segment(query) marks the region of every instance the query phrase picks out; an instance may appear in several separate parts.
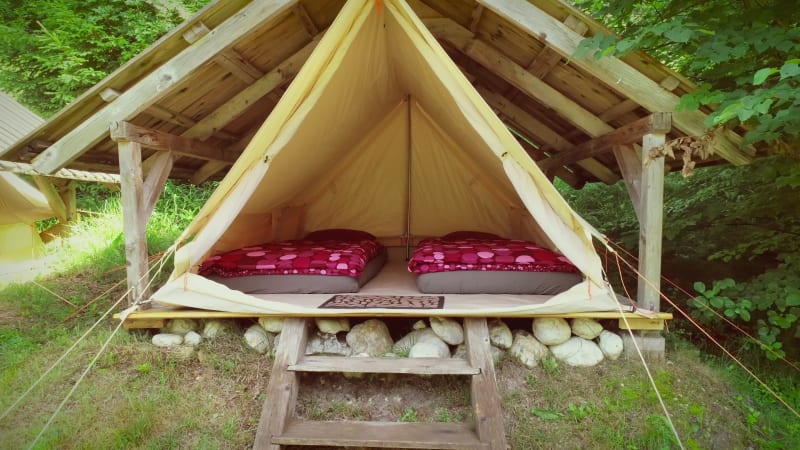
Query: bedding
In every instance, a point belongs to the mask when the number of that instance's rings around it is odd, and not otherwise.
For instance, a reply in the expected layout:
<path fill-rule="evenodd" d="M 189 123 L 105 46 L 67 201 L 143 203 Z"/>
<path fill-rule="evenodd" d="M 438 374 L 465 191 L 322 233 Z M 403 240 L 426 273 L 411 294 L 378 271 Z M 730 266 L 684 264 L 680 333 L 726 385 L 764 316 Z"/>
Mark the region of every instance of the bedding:
<path fill-rule="evenodd" d="M 356 229 L 346 236 L 341 232 L 349 230 L 321 230 L 329 233 L 320 232 L 312 233 L 303 239 L 262 244 L 241 248 L 210 257 L 204 261 L 199 270 L 200 275 L 246 293 L 327 293 L 354 292 L 378 272 L 386 260 L 386 249 L 368 233 L 358 234 Z M 337 234 L 341 239 L 333 239 Z"/>
<path fill-rule="evenodd" d="M 528 241 L 497 238 L 459 238 L 453 239 L 451 233 L 450 238 L 431 238 L 421 241 L 408 263 L 408 271 L 417 274 L 417 288 L 424 293 L 548 294 L 552 295 L 563 291 L 583 280 L 579 270 L 565 257 Z"/>

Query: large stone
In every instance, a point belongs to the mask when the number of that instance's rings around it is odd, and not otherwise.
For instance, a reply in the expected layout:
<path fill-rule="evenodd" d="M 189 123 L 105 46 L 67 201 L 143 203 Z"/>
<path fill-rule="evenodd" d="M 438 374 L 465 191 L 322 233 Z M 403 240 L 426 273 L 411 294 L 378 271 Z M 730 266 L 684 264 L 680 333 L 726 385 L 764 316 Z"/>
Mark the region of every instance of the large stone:
<path fill-rule="evenodd" d="M 415 330 L 427 328 L 427 325 L 424 319 L 419 319 L 421 320 L 417 320 L 412 326 L 412 329 Z"/>
<path fill-rule="evenodd" d="M 567 321 L 562 318 L 534 318 L 532 324 L 532 328 L 533 334 L 540 343 L 547 345 L 557 345 L 565 342 L 571 337 L 571 329 Z"/>
<path fill-rule="evenodd" d="M 450 358 L 450 348 L 445 342 L 439 339 L 427 339 L 418 342 L 412 346 L 408 354 L 409 358 Z"/>
<path fill-rule="evenodd" d="M 458 345 L 464 342 L 464 336 L 463 329 L 460 323 L 452 319 L 447 318 L 431 317 L 430 320 L 431 327 L 436 334 L 446 343 L 452 345 Z"/>
<path fill-rule="evenodd" d="M 276 334 L 282 331 L 283 324 L 285 319 L 282 317 L 260 317 L 258 320 L 259 325 L 267 332 Z"/>
<path fill-rule="evenodd" d="M 339 332 L 345 331 L 350 331 L 350 326 L 349 319 L 345 318 L 331 319 L 333 318 L 317 318 L 315 320 L 317 327 L 320 331 L 324 333 L 335 334 Z"/>
<path fill-rule="evenodd" d="M 152 344 L 159 347 L 171 347 L 179 345 L 183 343 L 183 336 L 179 334 L 167 333 L 160 333 L 153 336 L 151 340 Z"/>
<path fill-rule="evenodd" d="M 309 337 L 305 353 L 307 355 L 333 355 L 350 356 L 352 352 L 346 341 L 335 334 L 325 333 L 318 331 Z"/>
<path fill-rule="evenodd" d="M 199 329 L 199 322 L 194 319 L 173 319 L 168 321 L 166 325 L 162 330 L 163 333 L 176 334 L 183 335 L 190 331 L 195 331 Z"/>
<path fill-rule="evenodd" d="M 224 334 L 228 332 L 231 328 L 230 322 L 218 319 L 213 319 L 205 322 L 202 333 L 202 336 L 208 339 L 212 339 Z"/>
<path fill-rule="evenodd" d="M 193 331 L 188 331 L 183 337 L 183 344 L 194 347 L 200 344 L 203 338 L 197 332 Z"/>
<path fill-rule="evenodd" d="M 274 337 L 263 329 L 260 325 L 254 324 L 245 331 L 244 338 L 247 345 L 259 353 L 263 354 L 272 350 L 274 343 Z"/>
<path fill-rule="evenodd" d="M 568 340 L 561 344 L 550 346 L 550 350 L 554 357 L 568 365 L 580 367 L 588 367 L 593 366 L 601 362 L 604 358 L 603 353 L 597 345 L 592 341 L 577 336 L 573 336 Z"/>
<path fill-rule="evenodd" d="M 506 352 L 502 349 L 491 345 L 490 350 L 494 365 L 497 366 L 501 361 Z M 456 349 L 452 357 L 468 360 L 467 348 L 465 344 L 460 344 Z"/>
<path fill-rule="evenodd" d="M 548 348 L 527 331 L 521 330 L 516 330 L 513 335 L 513 343 L 508 352 L 524 365 L 530 368 L 536 367 L 543 358 L 550 354 Z"/>
<path fill-rule="evenodd" d="M 509 349 L 513 343 L 513 336 L 509 327 L 500 319 L 496 319 L 489 322 L 488 326 L 490 341 L 492 345 L 501 349 Z"/>
<path fill-rule="evenodd" d="M 418 342 L 430 340 L 441 340 L 435 332 L 430 328 L 423 328 L 421 329 L 413 330 L 405 336 L 398 340 L 393 346 L 392 352 L 401 356 L 407 356 L 414 345 Z"/>
<path fill-rule="evenodd" d="M 618 334 L 605 330 L 603 330 L 598 337 L 598 345 L 605 357 L 611 360 L 617 360 L 622 353 L 624 348 L 622 339 Z"/>
<path fill-rule="evenodd" d="M 603 330 L 602 325 L 596 320 L 588 318 L 576 318 L 571 320 L 571 330 L 574 335 L 590 340 L 597 338 Z"/>
<path fill-rule="evenodd" d="M 365 354 L 371 356 L 380 356 L 392 351 L 393 343 L 388 328 L 384 322 L 376 319 L 371 319 L 354 326 L 346 336 L 347 343 L 351 348 L 354 355 Z"/>

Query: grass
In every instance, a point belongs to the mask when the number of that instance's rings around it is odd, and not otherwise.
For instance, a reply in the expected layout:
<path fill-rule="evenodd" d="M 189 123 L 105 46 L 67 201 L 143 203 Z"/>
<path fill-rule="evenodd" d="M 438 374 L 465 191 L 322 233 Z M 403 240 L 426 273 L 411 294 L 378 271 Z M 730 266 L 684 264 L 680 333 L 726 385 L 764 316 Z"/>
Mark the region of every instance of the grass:
<path fill-rule="evenodd" d="M 120 331 L 34 448 L 130 448 L 153 449 L 214 448 L 250 448 L 265 400 L 271 360 L 248 349 L 240 337 L 250 322 L 231 322 L 231 331 L 190 351 L 163 349 L 150 345 L 151 332 Z M 90 327 L 124 290 L 122 286 L 98 296 L 124 277 L 118 201 L 114 193 L 97 193 L 92 215 L 87 213 L 74 227 L 72 238 L 50 246 L 51 258 L 59 263 L 52 273 L 34 280 L 0 286 L 0 415 Z M 677 449 L 672 432 L 640 362 L 633 360 L 607 361 L 593 368 L 571 368 L 549 358 L 538 368 L 528 369 L 505 357 L 496 369 L 508 439 L 514 449 L 563 448 Z M 681 338 L 670 335 L 667 360 L 649 364 L 659 390 L 685 447 L 711 449 L 772 449 L 797 448 L 800 441 L 800 422 L 730 361 L 708 355 Z M 326 374 L 302 376 L 297 414 L 316 420 L 378 420 L 420 422 L 461 422 L 473 419 L 468 381 L 464 378 L 370 375 L 356 379 Z M 6 417 L 0 420 L 0 449 L 28 448 L 117 324 L 107 318 Z M 187 187 L 169 186 L 148 230 L 148 240 L 154 253 L 166 249 L 196 209 L 190 197 L 206 195 Z M 795 409 L 800 407 L 797 372 L 778 371 L 773 363 L 765 362 L 756 369 Z M 75 309 L 97 298 L 95 305 L 72 317 Z"/>

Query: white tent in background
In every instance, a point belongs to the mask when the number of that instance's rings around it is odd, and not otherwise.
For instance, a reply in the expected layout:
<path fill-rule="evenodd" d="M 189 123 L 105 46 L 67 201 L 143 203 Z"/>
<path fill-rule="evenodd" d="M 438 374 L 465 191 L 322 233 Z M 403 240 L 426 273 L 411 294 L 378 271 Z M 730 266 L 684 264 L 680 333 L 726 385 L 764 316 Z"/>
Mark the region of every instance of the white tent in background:
<path fill-rule="evenodd" d="M 388 0 L 381 2 L 354 0 L 347 3 L 273 111 L 202 210 L 181 237 L 171 280 L 152 296 L 157 302 L 219 311 L 326 315 L 336 311 L 315 309 L 329 294 L 280 294 L 248 295 L 228 288 L 193 273 L 204 258 L 213 253 L 268 241 L 297 238 L 314 229 L 345 227 L 365 230 L 390 243 L 458 230 L 478 230 L 535 241 L 565 254 L 584 274 L 584 282 L 557 296 L 447 295 L 448 302 L 442 314 L 467 316 L 520 315 L 617 310 L 616 299 L 604 280 L 601 262 L 592 244 L 592 237 L 600 237 L 564 200 L 404 1 Z M 385 288 L 384 293 L 414 295 L 400 284 Z M 380 314 L 382 310 L 348 310 L 349 314 Z"/>

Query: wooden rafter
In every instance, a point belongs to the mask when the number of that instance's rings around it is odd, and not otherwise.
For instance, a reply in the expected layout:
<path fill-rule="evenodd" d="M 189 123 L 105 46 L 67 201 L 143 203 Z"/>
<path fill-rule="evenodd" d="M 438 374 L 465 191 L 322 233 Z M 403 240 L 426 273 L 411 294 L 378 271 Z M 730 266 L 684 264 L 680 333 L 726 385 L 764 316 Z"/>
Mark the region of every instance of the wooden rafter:
<path fill-rule="evenodd" d="M 628 98 L 651 112 L 666 111 L 674 111 L 680 98 L 617 57 L 605 57 L 598 60 L 591 58 L 574 58 L 569 62 L 587 71 Z M 526 32 L 536 36 L 544 36 L 545 43 L 566 57 L 573 55 L 583 37 L 531 3 L 521 0 L 476 0 L 481 4 Z M 746 164 L 752 161 L 753 149 L 741 149 L 741 137 L 731 132 L 717 135 L 715 152 L 733 164 Z M 673 121 L 676 128 L 689 135 L 698 136 L 705 133 L 705 114 L 699 111 L 682 111 L 674 113 Z"/>
<path fill-rule="evenodd" d="M 119 97 L 116 101 L 99 110 L 79 126 L 67 133 L 34 160 L 33 165 L 40 172 L 50 174 L 67 165 L 101 140 L 106 135 L 109 123 L 116 120 L 127 120 L 140 113 L 175 89 L 177 85 L 188 77 L 222 50 L 229 47 L 255 27 L 263 25 L 264 21 L 280 17 L 278 13 L 292 7 L 297 0 L 286 0 L 269 2 L 253 2 L 221 24 L 212 35 L 198 41 L 181 52 L 169 61 L 143 78 Z"/>
<path fill-rule="evenodd" d="M 561 61 L 563 57 L 560 53 L 556 51 L 550 46 L 546 46 L 540 53 L 536 55 L 528 65 L 527 70 L 535 76 L 541 79 L 545 78 L 556 65 Z M 571 15 L 565 19 L 564 24 L 566 26 L 582 36 L 588 31 L 588 26 L 575 16 Z"/>
<path fill-rule="evenodd" d="M 665 134 L 671 130 L 671 113 L 654 113 L 649 116 L 643 118 L 594 139 L 585 142 L 568 151 L 558 152 L 540 165 L 546 172 L 558 167 L 569 165 L 587 158 L 598 156 L 612 151 L 614 146 L 625 145 L 640 141 L 643 135 L 654 133 Z"/>
<path fill-rule="evenodd" d="M 251 62 L 233 48 L 226 48 L 214 57 L 214 61 L 235 76 L 247 84 L 251 84 L 256 80 L 263 76 L 263 72 L 259 69 L 253 66 Z M 190 29 L 183 36 L 186 41 L 191 44 L 210 33 L 210 29 L 202 22 L 199 22 Z"/>
<path fill-rule="evenodd" d="M 313 37 L 319 34 L 320 30 L 308 13 L 306 9 L 301 2 L 299 3 L 292 8 L 292 12 L 296 15 L 303 25 L 309 35 Z"/>
<path fill-rule="evenodd" d="M 219 161 L 230 164 L 235 162 L 237 155 L 227 150 L 196 140 L 142 127 L 123 121 L 117 121 L 110 124 L 110 136 L 113 141 L 126 141 L 138 143 L 147 148 L 164 151 L 170 151 L 182 156 L 187 156 L 199 159 Z"/>

